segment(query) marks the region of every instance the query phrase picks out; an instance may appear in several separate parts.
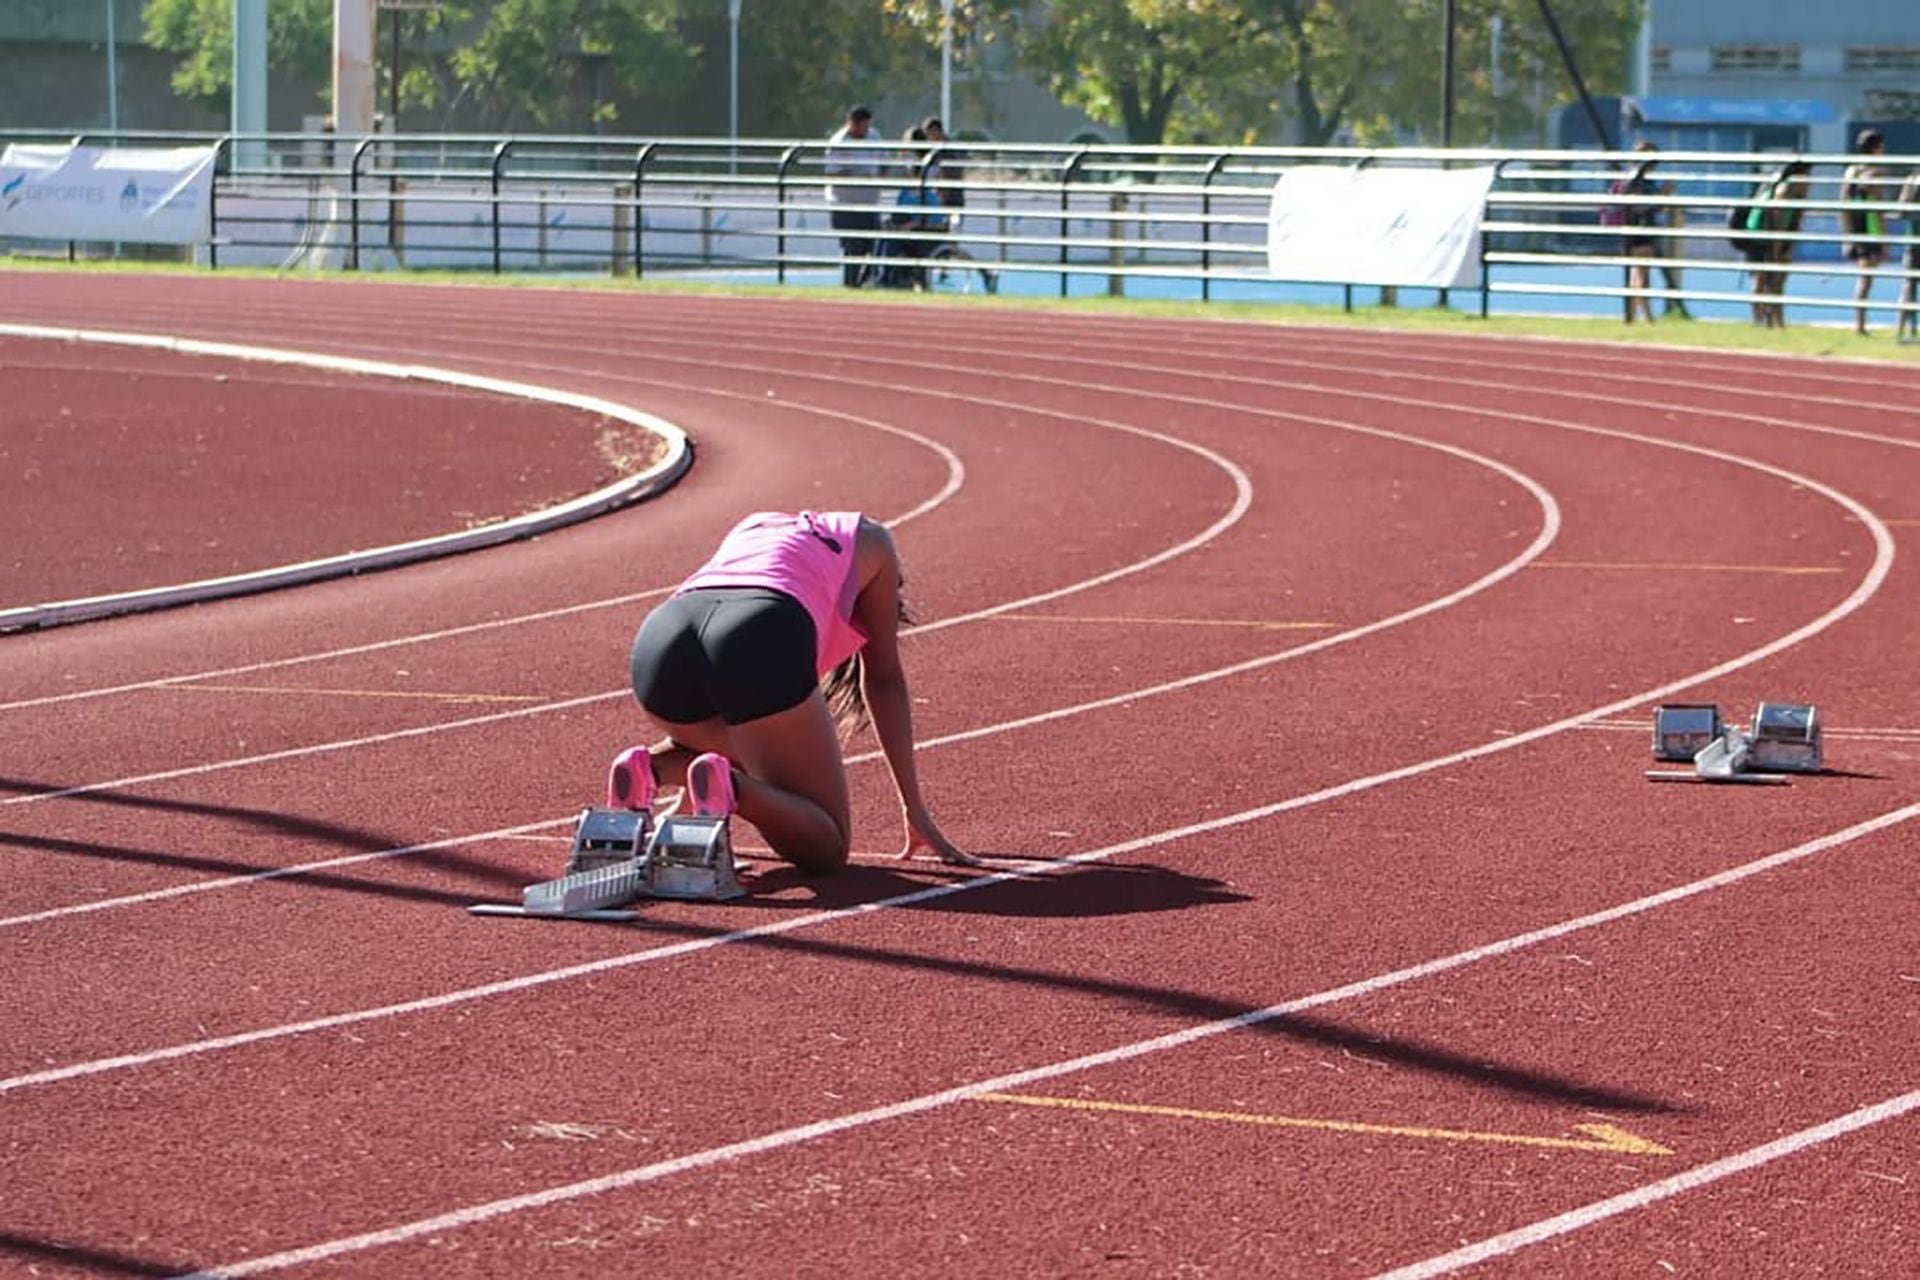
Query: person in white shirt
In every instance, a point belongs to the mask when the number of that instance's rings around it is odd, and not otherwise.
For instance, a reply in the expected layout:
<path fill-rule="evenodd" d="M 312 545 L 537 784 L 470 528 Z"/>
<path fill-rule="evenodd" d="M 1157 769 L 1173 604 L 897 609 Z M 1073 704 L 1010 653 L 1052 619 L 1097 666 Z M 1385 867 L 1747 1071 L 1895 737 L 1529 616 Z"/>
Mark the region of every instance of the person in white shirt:
<path fill-rule="evenodd" d="M 859 260 L 873 257 L 880 220 L 879 208 L 880 188 L 874 183 L 881 175 L 885 153 L 867 142 L 872 130 L 872 113 L 864 106 L 854 106 L 848 113 L 844 125 L 829 137 L 824 168 L 830 180 L 826 190 L 833 228 L 838 234 L 843 261 L 843 284 L 849 288 L 860 288 L 877 276 L 877 265 Z"/>

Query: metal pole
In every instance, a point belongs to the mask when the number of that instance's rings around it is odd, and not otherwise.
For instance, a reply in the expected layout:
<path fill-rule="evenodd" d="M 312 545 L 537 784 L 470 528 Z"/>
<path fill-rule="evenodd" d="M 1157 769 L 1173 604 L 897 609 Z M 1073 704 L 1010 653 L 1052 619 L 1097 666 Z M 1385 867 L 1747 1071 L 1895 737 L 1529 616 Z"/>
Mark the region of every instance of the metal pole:
<path fill-rule="evenodd" d="M 1442 147 L 1452 147 L 1455 100 L 1455 63 L 1457 19 L 1456 0 L 1445 0 L 1443 11 L 1443 41 L 1442 92 L 1440 137 Z"/>
<path fill-rule="evenodd" d="M 1584 108 L 1592 128 L 1603 150 L 1611 151 L 1615 149 L 1613 140 L 1582 78 L 1572 51 L 1547 0 L 1538 0 L 1538 6 Z"/>
<path fill-rule="evenodd" d="M 389 98 L 388 127 L 390 132 L 398 134 L 398 116 L 400 96 L 401 70 L 401 11 L 396 7 L 390 11 L 391 19 L 389 72 Z"/>
<path fill-rule="evenodd" d="M 742 4 L 743 0 L 728 0 L 730 32 L 729 49 L 729 172 L 737 172 L 738 164 L 739 112 L 739 33 Z"/>
<path fill-rule="evenodd" d="M 235 171 L 263 168 L 265 164 L 264 144 L 257 136 L 265 133 L 268 125 L 267 99 L 268 27 L 267 0 L 233 0 L 231 131 L 237 135 L 254 135 L 253 139 L 237 145 L 233 158 Z"/>
<path fill-rule="evenodd" d="M 119 126 L 116 13 L 115 0 L 106 0 L 106 16 L 107 32 L 106 39 L 109 128 L 110 132 L 117 134 Z"/>
<path fill-rule="evenodd" d="M 952 45 L 954 0 L 942 0 L 942 46 L 940 116 L 944 130 L 951 136 L 956 128 L 952 114 L 951 85 L 952 75 Z"/>

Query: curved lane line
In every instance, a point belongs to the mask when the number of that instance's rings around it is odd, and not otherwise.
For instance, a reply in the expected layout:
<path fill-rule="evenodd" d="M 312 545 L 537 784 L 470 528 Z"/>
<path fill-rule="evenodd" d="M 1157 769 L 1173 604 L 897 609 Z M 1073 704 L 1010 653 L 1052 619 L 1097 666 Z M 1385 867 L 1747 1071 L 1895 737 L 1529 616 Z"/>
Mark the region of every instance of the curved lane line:
<path fill-rule="evenodd" d="M 1145 571 L 1198 548 L 1220 536 L 1244 517 L 1252 502 L 1252 482 L 1241 467 L 1217 451 L 1158 432 L 1118 422 L 1034 408 L 1026 411 L 1149 439 L 1192 453 L 1223 471 L 1234 486 L 1234 500 L 1220 517 L 1196 534 L 1141 559 L 1062 586 L 956 617 L 917 625 L 909 634 L 919 634 L 1062 598 Z M 627 688 L 545 704 L 365 737 L 303 746 L 262 754 L 0 799 L 0 807 L 9 807 L 370 745 L 430 733 L 543 714 L 596 702 L 631 697 Z M 169 677 L 116 688 L 112 693 L 258 669 L 258 664 L 247 668 L 189 676 Z M 922 515 L 958 489 L 963 470 L 952 474 L 942 491 L 908 512 L 902 519 Z M 830 410 L 814 411 L 912 437 L 911 432 Z M 44 698 L 35 702 L 71 700 L 95 695 L 93 691 L 77 691 Z M 1018 408 L 1010 402 L 958 398 L 987 407 Z M 1449 448 L 1406 437 L 1405 442 L 1446 452 Z M 928 445 L 942 451 L 958 467 L 958 456 L 929 439 Z M 1341 424 L 1329 424 L 1369 434 L 1370 428 Z"/>
<path fill-rule="evenodd" d="M 691 444 L 684 430 L 658 416 L 597 397 L 421 365 L 409 365 L 272 348 L 151 335 L 0 323 L 0 336 L 136 347 L 241 360 L 289 364 L 402 380 L 434 382 L 557 405 L 607 417 L 641 428 L 666 442 L 667 455 L 655 465 L 589 493 L 548 508 L 466 530 L 281 566 L 182 584 L 0 609 L 0 633 L 54 626 L 253 593 L 422 561 L 534 536 L 593 517 L 662 492 L 684 474 L 692 462 Z"/>
<path fill-rule="evenodd" d="M 885 909 L 902 907 L 1037 874 L 1053 874 L 1182 839 L 1249 823 L 1501 752 L 1574 728 L 1771 656 L 1828 627 L 1855 611 L 1876 593 L 1892 566 L 1893 542 L 1882 521 L 1856 500 L 1822 483 L 1761 462 L 1692 445 L 1649 439 L 1648 443 L 1730 462 L 1802 485 L 1829 498 L 1864 522 L 1876 537 L 1876 560 L 1848 597 L 1822 615 L 1748 653 L 1664 685 L 1562 719 L 1486 743 L 1233 814 L 1061 858 L 1041 871 L 1004 871 L 848 907 L 796 916 L 741 931 L 649 949 L 390 1005 L 44 1070 L 0 1081 L 0 1093 L 234 1047 L 311 1031 L 437 1008 L 834 921 Z M 1557 508 L 1548 507 L 1542 534 L 1529 549 L 1488 578 L 1506 577 L 1544 550 L 1557 523 Z M 927 741 L 928 747 L 1000 730 L 990 728 Z M 1605 436 L 1639 438 L 1602 428 L 1571 426 L 1575 429 Z M 1314 651 L 1340 639 L 1330 636 L 1299 648 Z M 1205 677 L 1190 677 L 1162 688 L 1183 688 Z M 1102 702 L 1133 701 L 1143 693 Z M 357 855 L 367 861 L 382 854 Z M 1042 713 L 1056 719 L 1066 712 Z"/>
<path fill-rule="evenodd" d="M 1181 1048 L 1207 1039 L 1411 983 L 1680 902 L 1817 855 L 1920 816 L 1920 803 L 1882 814 L 1845 829 L 1680 886 L 1531 931 L 1295 999 L 1147 1039 L 729 1143 L 647 1165 L 465 1207 L 412 1222 L 220 1266 L 196 1273 L 189 1280 L 243 1277 L 309 1263 L 468 1226 L 515 1213 L 662 1180 L 672 1176 L 790 1148 L 844 1132 L 931 1111 L 987 1093 L 1016 1091 L 1036 1083 Z M 1848 1118 L 1856 1128 L 1912 1110 L 1912 1094 Z"/>
<path fill-rule="evenodd" d="M 1013 720 L 917 741 L 917 748 L 923 750 L 1023 728 L 1182 690 L 1334 647 L 1448 608 L 1509 578 L 1539 558 L 1556 539 L 1562 522 L 1558 506 L 1549 491 L 1523 472 L 1455 446 L 1422 441 L 1375 428 L 1328 423 L 1354 432 L 1398 440 L 1454 455 L 1502 474 L 1530 493 L 1542 511 L 1542 524 L 1532 543 L 1515 557 L 1455 591 L 1362 626 L 1224 667 Z M 110 899 L 98 899 L 0 919 L 0 928 L 15 927 L 118 907 L 131 906 L 453 846 L 465 842 L 559 826 L 575 820 L 571 817 L 539 821 L 497 831 L 363 853 L 234 876 L 192 882 Z M 630 691 L 618 690 L 557 704 L 488 713 L 456 722 L 418 727 L 350 742 L 320 744 L 216 766 L 230 767 L 374 744 L 444 730 L 520 718 L 552 710 L 630 696 Z M 179 772 L 0 800 L 1 807 L 179 776 Z M 1041 596 L 1029 597 L 915 629 L 915 633 L 958 622 L 978 620 L 1083 588 L 1077 586 Z M 847 757 L 847 765 L 880 761 L 882 754 L 876 750 Z M 1108 580 L 1132 571 L 1124 568 L 1100 576 Z"/>
<path fill-rule="evenodd" d="M 625 605 L 666 594 L 674 588 L 670 585 L 531 613 L 313 653 L 108 686 L 0 703 L 1 712 L 91 699 L 352 656 L 566 616 L 576 613 Z M 919 518 L 941 506 L 963 487 L 966 476 L 965 464 L 955 451 L 931 437 L 890 424 L 812 406 L 788 405 L 792 409 L 835 418 L 904 438 L 935 453 L 947 467 L 947 478 L 939 489 L 909 510 L 885 521 L 891 529 Z M 697 385 L 651 380 L 647 385 L 761 403 L 759 398 Z"/>

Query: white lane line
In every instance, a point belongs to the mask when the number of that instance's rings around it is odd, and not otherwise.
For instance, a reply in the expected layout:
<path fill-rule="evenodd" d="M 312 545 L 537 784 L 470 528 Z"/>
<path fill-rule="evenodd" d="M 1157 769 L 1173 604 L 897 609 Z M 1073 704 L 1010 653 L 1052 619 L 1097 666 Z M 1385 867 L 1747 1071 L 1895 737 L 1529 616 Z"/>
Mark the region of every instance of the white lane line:
<path fill-rule="evenodd" d="M 603 599 L 465 625 L 277 659 L 161 677 L 114 686 L 91 688 L 0 703 L 0 712 L 106 697 L 194 682 L 340 659 L 548 620 L 594 610 L 627 605 L 667 594 L 673 587 L 660 587 Z"/>
<path fill-rule="evenodd" d="M 1183 827 L 1062 859 L 1056 866 L 1065 869 L 1202 833 L 1257 820 L 1504 751 L 1609 716 L 1768 657 L 1832 625 L 1863 605 L 1878 589 L 1892 566 L 1893 540 L 1875 515 L 1855 500 L 1816 481 L 1749 460 L 1719 454 L 1736 463 L 1803 483 L 1854 513 L 1876 537 L 1876 560 L 1850 595 L 1826 613 L 1748 653 L 1653 689 L 1491 742 L 1193 826 Z M 1000 873 L 842 909 L 793 918 L 751 930 L 621 956 L 404 1003 L 97 1061 L 77 1063 L 0 1083 L 0 1092 L 305 1032 L 506 993 L 568 978 L 893 907 L 903 906 L 1016 878 L 1012 873 Z M 1544 551 L 1558 527 L 1558 512 L 1549 495 L 1528 478 L 1525 482 L 1546 505 L 1544 526 L 1532 546 L 1504 566 L 1458 592 L 1361 629 L 1359 635 L 1438 609 L 1516 571 Z M 929 747 L 1057 718 L 1069 713 L 1054 710 L 988 730 L 965 731 L 929 741 Z M 1341 643 L 1341 637 L 1329 637 L 1297 648 L 1302 653 Z M 1207 677 L 1198 675 L 1157 687 L 1166 691 L 1199 682 Z M 1138 699 L 1145 691 L 1100 701 L 1104 706 Z M 1714 454 L 1697 446 L 1672 445 L 1685 451 Z M 177 895 L 199 891 L 190 884 L 171 891 Z"/>
<path fill-rule="evenodd" d="M 1798 1153 L 1845 1135 L 1920 1110 L 1920 1090 L 1914 1090 L 1845 1114 L 1815 1126 L 1664 1179 L 1450 1252 L 1376 1275 L 1373 1280 L 1427 1280 L 1552 1239 Z"/>
<path fill-rule="evenodd" d="M 226 677 L 365 654 L 393 648 L 448 639 L 500 628 L 546 621 L 588 611 L 616 607 L 667 594 L 674 587 L 663 586 L 587 602 L 451 628 L 396 637 L 387 640 L 235 666 L 0 703 L 0 712 L 116 695 L 206 679 Z M 930 437 L 891 424 L 835 410 L 789 403 L 792 410 L 846 422 L 903 438 L 935 453 L 946 466 L 946 478 L 938 490 L 910 509 L 885 521 L 890 528 L 898 528 L 940 507 L 965 485 L 965 464 L 954 450 Z M 764 406 L 763 398 L 696 385 L 653 379 L 644 383 L 648 388 L 692 392 Z"/>
<path fill-rule="evenodd" d="M 1529 476 L 1502 463 L 1449 445 L 1429 444 L 1407 436 L 1405 442 L 1451 454 L 1495 471 L 1529 492 L 1542 511 L 1542 525 L 1533 541 L 1511 560 L 1461 588 L 1397 614 L 1342 633 L 1217 669 L 1026 717 L 919 741 L 917 749 L 926 750 L 1109 708 L 1223 679 L 1345 643 L 1447 608 L 1518 573 L 1551 546 L 1562 524 L 1559 509 L 1551 494 Z M 425 726 L 347 741 L 312 745 L 245 759 L 0 800 L 0 808 L 233 767 L 330 751 L 351 749 L 448 729 L 487 724 L 544 713 L 555 705 L 570 706 L 630 697 L 630 691 L 618 690 L 558 704 L 488 713 L 443 725 Z M 262 873 L 185 883 L 161 890 L 46 909 L 0 920 L 1 929 L 118 907 L 151 903 L 342 864 L 337 859 L 313 864 L 299 864 Z M 1029 597 L 913 629 L 915 633 L 980 619 L 1080 590 L 1089 583 L 1130 572 L 1132 568 L 1114 571 L 1041 597 Z M 1235 477 L 1238 500 L 1224 516 L 1188 542 L 1197 546 L 1238 520 L 1251 502 L 1251 484 L 1244 473 L 1224 458 L 1220 460 Z M 411 851 L 418 846 L 403 850 L 353 855 L 350 861 L 367 861 Z M 881 759 L 878 750 L 848 757 L 848 766 Z M 558 818 L 529 825 L 536 827 L 554 826 L 572 819 Z M 1365 428 L 1353 428 L 1369 434 L 1394 435 Z M 1157 556 L 1177 554 L 1184 543 Z"/>
<path fill-rule="evenodd" d="M 163 888 L 112 898 L 94 900 L 0 918 L 0 928 L 10 928 L 188 896 L 433 851 L 459 847 L 469 843 L 508 838 L 528 838 L 528 834 L 567 825 L 576 821 L 577 816 L 544 820 L 414 844 L 234 875 L 191 881 Z M 569 839 L 564 834 L 553 839 Z"/>
<path fill-rule="evenodd" d="M 1207 544 L 1238 523 L 1252 506 L 1252 482 L 1243 469 L 1219 452 L 1146 428 L 1079 415 L 1032 410 L 1041 415 L 1059 417 L 1159 442 L 1200 457 L 1226 473 L 1234 488 L 1234 499 L 1225 512 L 1198 533 L 1139 560 L 1056 588 L 966 613 L 917 625 L 907 635 L 914 636 L 1061 599 L 1149 570 Z M 539 715 L 600 701 L 630 697 L 630 690 L 621 689 L 497 714 L 282 750 L 0 799 L 0 808 L 22 805 L 343 750 L 525 716 Z M 1330 424 L 1354 432 L 1379 436 L 1455 455 L 1516 477 L 1520 473 L 1464 450 L 1350 424 Z M 983 405 L 1018 408 L 1009 402 L 973 401 Z M 194 677 L 174 677 L 167 684 Z M 929 509 L 924 504 L 911 515 Z"/>
<path fill-rule="evenodd" d="M 412 1222 L 220 1266 L 196 1273 L 197 1277 L 244 1277 L 394 1244 L 436 1232 L 459 1229 L 511 1214 L 657 1181 L 683 1173 L 790 1148 L 847 1131 L 935 1110 L 985 1093 L 1015 1091 L 1035 1083 L 1176 1049 L 1207 1039 L 1423 979 L 1677 903 L 1811 857 L 1920 816 L 1918 803 L 1684 885 L 1528 932 L 1261 1009 L 1192 1026 L 1160 1036 L 718 1146 L 615 1173 L 468 1206 Z M 1218 828 L 1224 821 L 1187 828 L 1192 833 Z"/>
<path fill-rule="evenodd" d="M 631 696 L 630 690 L 616 690 L 537 705 L 347 739 L 306 745 L 253 755 L 15 796 L 0 799 L 0 807 L 21 806 L 103 791 L 118 790 L 158 782 L 366 747 L 460 729 L 542 715 Z"/>
<path fill-rule="evenodd" d="M 482 376 L 426 365 L 409 365 L 301 351 L 164 336 L 0 323 L 0 335 L 72 342 L 139 347 L 238 360 L 300 365 L 396 380 L 431 382 L 551 404 L 633 425 L 663 441 L 666 455 L 655 464 L 583 495 L 534 511 L 467 529 L 295 563 L 186 583 L 0 609 L 0 632 L 38 628 L 300 585 L 379 568 L 389 568 L 490 546 L 561 528 L 661 493 L 692 465 L 691 443 L 686 433 L 673 423 L 640 409 L 600 398 L 529 383 Z"/>
<path fill-rule="evenodd" d="M 1638 706 L 1759 661 L 1829 627 L 1862 606 L 1876 592 L 1890 570 L 1893 557 L 1893 537 L 1876 515 L 1853 499 L 1815 480 L 1756 461 L 1694 445 L 1651 440 L 1656 446 L 1707 456 L 1776 476 L 1819 492 L 1850 512 L 1874 536 L 1876 559 L 1853 592 L 1833 609 L 1769 643 L 1713 667 L 1619 701 L 1499 740 L 1483 750 L 1504 750 Z M 1557 534 L 1560 516 L 1551 495 L 1525 474 L 1451 445 L 1430 445 L 1491 466 L 1530 490 L 1545 513 L 1543 528 L 1533 544 L 1507 564 L 1455 593 L 1358 629 L 1212 671 L 1078 705 L 929 740 L 920 745 L 930 747 L 982 737 L 1101 709 L 1223 678 L 1344 643 L 1450 605 L 1505 578 L 1541 555 Z M 535 713 L 538 708 L 473 718 L 468 723 Z M 1573 430 L 1640 439 L 1606 429 L 1570 426 Z M 169 892 L 168 897 L 202 891 L 195 885 L 182 885 Z M 92 910 L 120 904 L 118 899 L 77 905 Z M 37 921 L 57 917 L 65 907 L 34 914 Z M 1443 758 L 1445 764 L 1474 757 L 1477 751 Z M 997 606 L 1001 611 L 1022 607 L 1023 601 Z M 1395 435 L 1370 428 L 1354 428 L 1369 434 Z M 874 758 L 871 753 L 848 760 L 850 764 Z M 217 881 L 215 888 L 248 881 Z M 34 798 L 21 796 L 0 806 Z M 1388 781 L 1409 774 L 1382 775 Z M 620 690 L 603 697 L 625 696 Z M 144 894 L 132 901 L 151 901 Z"/>
<path fill-rule="evenodd" d="M 1275 371 L 1273 376 L 1236 375 L 1213 370 L 1197 373 L 1189 367 L 1128 361 L 1124 367 L 1133 371 L 1271 390 L 1278 376 L 1291 391 L 1479 413 L 1503 420 L 1552 424 L 1554 420 L 1492 409 L 1410 399 L 1397 391 L 1385 392 L 1299 381 L 1295 372 L 1353 374 L 1382 378 L 1379 362 L 1357 365 L 1262 354 L 1236 357 Z M 1920 448 L 1918 440 L 1747 412 L 1576 391 L 1535 383 L 1511 383 L 1395 370 L 1392 378 L 1483 391 L 1547 393 L 1559 398 L 1610 406 L 1630 406 L 1654 413 L 1678 411 L 1696 416 L 1726 419 L 1904 449 Z M 994 375 L 1009 380 L 1072 387 L 1099 387 L 1107 391 L 1221 407 L 1224 402 L 1193 399 L 1169 393 L 1067 381 L 1053 376 L 1025 375 L 1002 370 Z M 1032 358 L 1032 347 L 998 347 L 988 338 L 964 344 L 950 344 L 946 350 Z M 1113 361 L 1066 353 L 1076 342 L 1070 339 L 1057 350 L 1050 349 L 1049 359 L 1056 365 L 1074 364 L 1109 370 Z M 923 367 L 958 373 L 978 372 L 970 368 L 951 364 L 934 365 L 916 361 Z M 868 349 L 857 356 L 870 363 L 897 363 Z M 667 341 L 699 341 L 682 328 L 665 337 Z M 1484 361 L 1461 361 L 1471 367 L 1499 367 Z"/>

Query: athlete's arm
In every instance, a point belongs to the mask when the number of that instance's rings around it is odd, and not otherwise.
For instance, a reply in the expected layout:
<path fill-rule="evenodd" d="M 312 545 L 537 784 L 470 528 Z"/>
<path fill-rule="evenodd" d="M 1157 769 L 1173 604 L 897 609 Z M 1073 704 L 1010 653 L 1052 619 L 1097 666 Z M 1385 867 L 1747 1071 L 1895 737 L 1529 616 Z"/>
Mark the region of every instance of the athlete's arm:
<path fill-rule="evenodd" d="M 862 653 L 862 691 L 900 800 L 907 835 L 902 857 L 926 848 L 947 862 L 971 863 L 975 860 L 961 851 L 938 829 L 921 794 L 915 765 L 910 695 L 899 651 L 901 571 L 898 555 L 887 529 L 875 522 L 863 519 L 859 528 L 855 570 L 863 583 L 854 606 L 854 619 L 869 636 Z"/>

